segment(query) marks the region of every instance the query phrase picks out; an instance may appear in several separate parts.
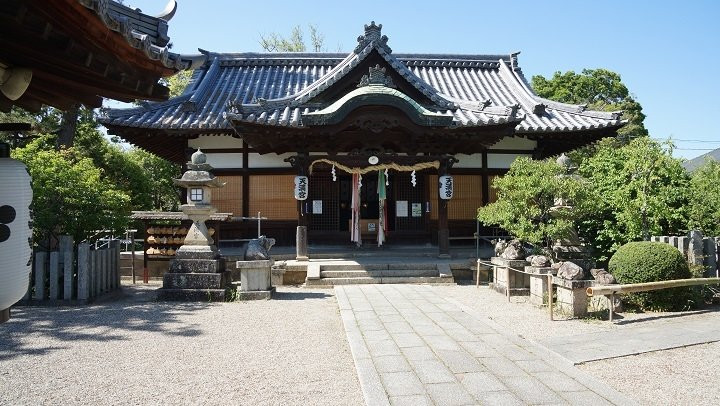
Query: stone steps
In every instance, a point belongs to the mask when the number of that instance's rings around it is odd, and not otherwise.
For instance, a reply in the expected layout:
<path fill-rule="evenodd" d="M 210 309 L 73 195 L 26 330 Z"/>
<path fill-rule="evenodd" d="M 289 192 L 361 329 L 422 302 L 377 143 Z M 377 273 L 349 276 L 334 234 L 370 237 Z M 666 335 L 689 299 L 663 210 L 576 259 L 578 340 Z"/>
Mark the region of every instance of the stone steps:
<path fill-rule="evenodd" d="M 366 284 L 401 284 L 424 283 L 431 283 L 436 284 L 443 283 L 454 283 L 454 279 L 451 277 L 407 277 L 397 276 L 395 277 L 357 277 L 335 278 L 325 278 L 306 281 L 306 286 L 321 287 L 331 287 L 337 285 Z"/>
<path fill-rule="evenodd" d="M 438 276 L 438 269 L 424 269 L 382 270 L 345 270 L 327 271 L 323 266 L 320 273 L 321 278 L 342 278 L 365 277 L 433 277 Z"/>
<path fill-rule="evenodd" d="M 188 301 L 211 302 L 222 302 L 226 301 L 226 289 L 177 289 L 161 288 L 157 290 L 157 300 L 162 301 Z"/>
<path fill-rule="evenodd" d="M 345 263 L 308 265 L 308 276 L 306 280 L 306 286 L 331 287 L 336 285 L 367 284 L 410 283 L 454 283 L 454 279 L 448 265 L 429 262 L 416 263 L 394 262 L 387 263 Z"/>

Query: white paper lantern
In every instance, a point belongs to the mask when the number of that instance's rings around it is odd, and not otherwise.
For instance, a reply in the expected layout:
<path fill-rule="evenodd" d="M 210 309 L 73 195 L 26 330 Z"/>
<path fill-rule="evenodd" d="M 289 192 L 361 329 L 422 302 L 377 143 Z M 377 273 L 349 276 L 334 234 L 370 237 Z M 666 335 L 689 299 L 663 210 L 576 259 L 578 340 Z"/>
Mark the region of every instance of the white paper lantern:
<path fill-rule="evenodd" d="M 19 161 L 0 155 L 0 311 L 7 309 L 21 299 L 28 290 L 32 255 L 29 243 L 32 232 L 30 225 L 30 212 L 29 207 L 32 200 L 32 191 L 30 183 L 30 177 L 25 166 Z"/>
<path fill-rule="evenodd" d="M 452 176 L 445 175 L 439 177 L 439 197 L 444 200 L 450 200 L 453 196 L 453 180 Z"/>
<path fill-rule="evenodd" d="M 296 200 L 306 200 L 308 196 L 308 176 L 295 176 L 294 181 L 294 196 Z"/>

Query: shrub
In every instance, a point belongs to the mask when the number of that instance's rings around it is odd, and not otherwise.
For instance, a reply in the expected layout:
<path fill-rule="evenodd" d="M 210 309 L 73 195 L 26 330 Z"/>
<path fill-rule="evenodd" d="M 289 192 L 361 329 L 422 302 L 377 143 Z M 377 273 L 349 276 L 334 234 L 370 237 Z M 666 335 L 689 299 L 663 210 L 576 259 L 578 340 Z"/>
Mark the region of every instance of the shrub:
<path fill-rule="evenodd" d="M 691 278 L 692 274 L 682 254 L 676 249 L 668 244 L 656 242 L 630 242 L 620 247 L 610 260 L 608 268 L 620 284 L 639 283 Z M 627 295 L 627 302 L 642 309 L 662 311 L 669 310 L 680 310 L 695 307 L 699 302 L 698 289 L 694 287 L 680 287 L 632 294 Z"/>

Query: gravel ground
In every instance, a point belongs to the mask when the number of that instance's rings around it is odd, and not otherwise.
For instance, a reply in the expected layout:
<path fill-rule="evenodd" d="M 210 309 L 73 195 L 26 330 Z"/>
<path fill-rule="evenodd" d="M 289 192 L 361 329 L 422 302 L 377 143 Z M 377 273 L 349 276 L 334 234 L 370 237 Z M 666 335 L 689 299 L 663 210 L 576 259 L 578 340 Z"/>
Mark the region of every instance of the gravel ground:
<path fill-rule="evenodd" d="M 617 390 L 646 405 L 685 405 L 720 404 L 720 388 L 718 374 L 720 362 L 720 341 L 710 344 L 698 345 L 587 363 L 578 367 L 608 384 Z M 511 303 L 502 295 L 482 286 L 478 289 L 474 285 L 436 286 L 446 291 L 447 296 L 486 314 L 497 323 L 512 332 L 525 338 L 536 341 L 546 338 L 607 331 L 666 322 L 670 318 L 677 317 L 679 313 L 620 313 L 616 323 L 594 319 L 573 319 L 550 322 L 547 309 L 531 305 L 526 297 L 511 297 Z M 720 329 L 720 307 L 714 306 L 701 311 L 681 313 L 684 321 L 695 318 L 712 318 L 717 320 Z"/>
<path fill-rule="evenodd" d="M 39 404 L 264 404 L 362 405 L 363 399 L 335 299 L 333 290 L 279 287 L 277 300 L 218 304 L 159 303 L 150 301 L 156 285 L 124 288 L 124 296 L 86 307 L 45 308 L 29 307 L 14 309 L 11 321 L 0 326 L 0 405 Z M 583 364 L 580 368 L 644 404 L 683 405 L 720 403 L 717 368 L 720 363 L 720 342 Z M 534 341 L 546 338 L 604 331 L 663 322 L 676 315 L 663 313 L 622 314 L 615 324 L 600 320 L 571 320 L 549 321 L 547 311 L 529 304 L 526 297 L 513 297 L 509 304 L 503 296 L 484 287 L 476 288 L 472 285 L 435 286 L 448 297 L 477 309 L 511 332 Z M 720 322 L 720 312 L 716 307 L 710 312 L 683 313 L 683 319 L 714 317 Z"/>
<path fill-rule="evenodd" d="M 84 307 L 49 308 L 23 307 L 14 309 L 11 320 L 0 326 L 0 405 L 41 404 L 190 404 L 257 405 L 324 404 L 362 405 L 363 399 L 333 291 L 280 287 L 276 300 L 215 304 L 161 303 L 149 301 L 155 286 L 125 287 L 123 299 Z"/>
<path fill-rule="evenodd" d="M 606 360 L 597 361 L 578 366 L 578 367 L 637 400 L 640 404 L 651 405 L 720 405 L 720 394 L 718 368 L 720 364 L 720 342 L 711 343 Z"/>

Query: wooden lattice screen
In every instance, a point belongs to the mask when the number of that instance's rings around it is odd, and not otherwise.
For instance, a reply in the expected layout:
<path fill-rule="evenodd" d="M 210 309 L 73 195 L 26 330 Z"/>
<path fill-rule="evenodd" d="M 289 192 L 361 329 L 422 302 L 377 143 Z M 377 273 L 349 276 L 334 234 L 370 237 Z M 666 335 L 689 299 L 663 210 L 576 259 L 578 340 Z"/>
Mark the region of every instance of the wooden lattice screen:
<path fill-rule="evenodd" d="M 407 172 L 391 172 L 390 177 L 390 189 L 394 196 L 396 208 L 399 201 L 404 201 L 407 208 L 406 217 L 396 216 L 394 230 L 413 231 L 423 230 L 425 226 L 425 218 L 426 214 L 424 210 L 425 206 L 424 191 L 424 178 L 421 173 L 416 175 L 416 186 L 412 186 L 411 181 L 411 174 Z M 414 204 L 420 204 L 420 216 L 414 216 L 412 208 Z"/>
<path fill-rule="evenodd" d="M 314 172 L 309 179 L 309 188 L 308 211 L 312 213 L 311 217 L 310 226 L 310 230 L 326 230 L 335 231 L 339 230 L 339 182 L 332 180 L 332 175 L 328 172 Z M 321 203 L 316 207 L 316 201 Z M 322 213 L 315 213 L 319 211 Z"/>
<path fill-rule="evenodd" d="M 477 208 L 482 206 L 482 175 L 452 175 L 454 184 L 453 193 L 453 197 L 448 204 L 448 220 L 475 220 L 477 213 Z M 429 193 L 431 205 L 431 220 L 437 220 L 438 216 L 438 175 L 428 175 L 428 181 Z"/>
<path fill-rule="evenodd" d="M 218 212 L 225 213 L 233 213 L 234 216 L 242 216 L 242 188 L 243 178 L 240 176 L 218 176 L 216 177 L 226 183 L 223 188 L 213 188 L 211 191 L 211 197 L 213 206 L 217 208 Z"/>
<path fill-rule="evenodd" d="M 255 175 L 250 176 L 249 187 L 249 214 L 253 216 L 257 215 L 257 212 L 261 212 L 261 216 L 266 217 L 270 220 L 292 220 L 298 218 L 297 203 L 293 196 L 294 184 L 294 175 Z"/>

